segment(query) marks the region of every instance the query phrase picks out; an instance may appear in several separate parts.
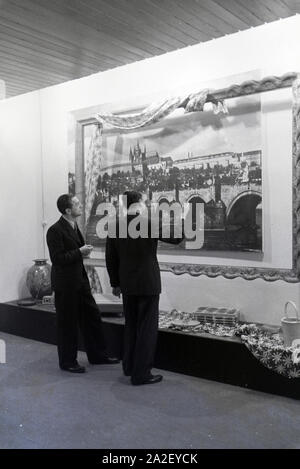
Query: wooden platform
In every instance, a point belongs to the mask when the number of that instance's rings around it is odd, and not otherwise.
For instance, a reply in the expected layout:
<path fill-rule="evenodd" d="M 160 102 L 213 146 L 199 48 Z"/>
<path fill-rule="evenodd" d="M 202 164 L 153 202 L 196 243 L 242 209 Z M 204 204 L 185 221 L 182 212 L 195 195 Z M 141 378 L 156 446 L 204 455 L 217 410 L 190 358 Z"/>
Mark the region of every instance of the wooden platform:
<path fill-rule="evenodd" d="M 159 330 L 158 341 L 155 362 L 155 367 L 194 376 L 249 388 L 266 392 L 300 399 L 300 379 L 288 379 L 264 367 L 248 350 L 237 337 L 231 338 L 215 336 L 203 333 L 195 335 L 167 330 Z M 48 343 L 55 344 L 56 340 L 55 311 L 53 307 L 46 305 L 38 305 L 27 307 L 18 306 L 16 301 L 0 304 L 0 331 Z M 115 356 L 122 357 L 124 318 L 120 316 L 120 305 L 114 307 L 119 311 L 112 311 L 112 307 L 106 307 L 103 303 L 100 307 L 106 335 L 109 346 L 109 352 Z"/>

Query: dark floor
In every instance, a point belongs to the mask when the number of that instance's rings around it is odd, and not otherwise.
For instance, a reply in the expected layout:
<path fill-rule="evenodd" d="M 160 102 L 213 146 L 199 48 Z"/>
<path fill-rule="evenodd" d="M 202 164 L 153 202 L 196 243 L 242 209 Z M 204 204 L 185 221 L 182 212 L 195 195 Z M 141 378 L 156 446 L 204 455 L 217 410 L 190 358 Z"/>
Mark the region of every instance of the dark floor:
<path fill-rule="evenodd" d="M 7 364 L 0 364 L 0 448 L 118 448 L 165 449 L 182 448 L 186 449 L 211 448 L 300 448 L 300 401 L 266 394 L 228 385 L 163 371 L 164 379 L 160 384 L 136 387 L 130 385 L 128 379 L 122 376 L 120 365 L 87 366 L 88 373 L 79 376 L 60 371 L 57 366 L 56 347 L 46 344 L 6 334 L 0 332 L 0 339 L 5 340 L 7 352 Z M 80 353 L 79 358 L 82 364 L 87 364 L 85 354 Z"/>

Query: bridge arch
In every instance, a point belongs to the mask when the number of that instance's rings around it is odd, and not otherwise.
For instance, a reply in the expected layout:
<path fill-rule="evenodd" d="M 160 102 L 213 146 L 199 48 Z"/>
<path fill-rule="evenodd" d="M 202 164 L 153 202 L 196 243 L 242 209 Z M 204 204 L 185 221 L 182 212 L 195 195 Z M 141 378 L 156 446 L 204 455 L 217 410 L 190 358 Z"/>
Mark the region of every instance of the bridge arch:
<path fill-rule="evenodd" d="M 192 224 L 194 229 L 196 224 L 197 218 L 197 212 L 201 216 L 201 212 L 197 206 L 197 204 L 202 204 L 204 207 L 204 213 L 206 204 L 203 198 L 198 194 L 193 193 L 187 200 L 187 203 L 190 205 L 188 210 L 189 214 L 191 210 Z"/>
<path fill-rule="evenodd" d="M 160 196 L 157 201 L 158 204 L 166 203 L 169 204 L 171 203 L 166 196 Z"/>
<path fill-rule="evenodd" d="M 185 202 L 189 202 L 188 203 L 192 202 L 195 198 L 197 199 L 201 199 L 201 203 L 205 203 L 204 204 L 208 203 L 211 199 L 211 197 L 209 197 L 205 194 L 203 194 L 199 191 L 200 192 L 195 192 L 188 195 L 186 198 Z"/>
<path fill-rule="evenodd" d="M 226 210 L 226 218 L 228 221 L 233 208 L 239 200 L 245 197 L 249 197 L 253 198 L 253 201 L 257 199 L 257 206 L 262 200 L 262 196 L 261 192 L 256 191 L 252 190 L 247 190 L 238 194 L 229 204 Z"/>
<path fill-rule="evenodd" d="M 262 210 L 261 206 L 262 198 L 262 194 L 259 192 L 251 190 L 247 190 L 240 193 L 230 204 L 227 210 L 226 223 L 225 227 L 227 234 L 227 241 L 233 246 L 237 246 L 242 249 L 261 251 L 263 243 L 262 242 L 263 237 L 262 222 Z"/>
<path fill-rule="evenodd" d="M 187 199 L 187 202 L 192 204 L 201 203 L 206 204 L 205 200 L 199 195 L 193 194 L 195 195 L 193 195 Z"/>

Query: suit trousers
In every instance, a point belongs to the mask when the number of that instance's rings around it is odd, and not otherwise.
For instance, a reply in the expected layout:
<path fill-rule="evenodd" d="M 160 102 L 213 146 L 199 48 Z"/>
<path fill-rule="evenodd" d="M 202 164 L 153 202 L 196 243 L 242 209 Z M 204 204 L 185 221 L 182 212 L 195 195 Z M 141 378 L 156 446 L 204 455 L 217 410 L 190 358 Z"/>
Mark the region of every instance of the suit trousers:
<path fill-rule="evenodd" d="M 125 375 L 131 376 L 132 382 L 139 382 L 150 377 L 153 364 L 158 332 L 159 306 L 159 295 L 123 295 L 123 304 L 125 319 L 124 351 L 123 356 L 123 370 Z"/>
<path fill-rule="evenodd" d="M 107 356 L 106 347 L 101 316 L 95 301 L 91 293 L 89 284 L 86 280 L 80 289 L 75 289 L 67 288 L 64 290 L 55 291 L 55 302 L 57 322 L 57 336 L 59 363 L 60 366 L 68 366 L 74 364 L 77 359 L 78 341 L 79 329 L 82 335 L 87 356 L 89 361 L 94 362 L 102 358 Z"/>

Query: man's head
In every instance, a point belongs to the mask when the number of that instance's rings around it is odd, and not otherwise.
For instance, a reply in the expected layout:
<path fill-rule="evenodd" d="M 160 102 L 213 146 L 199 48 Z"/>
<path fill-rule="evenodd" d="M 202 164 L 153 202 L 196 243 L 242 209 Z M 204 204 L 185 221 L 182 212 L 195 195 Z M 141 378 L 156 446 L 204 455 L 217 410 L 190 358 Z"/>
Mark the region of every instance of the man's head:
<path fill-rule="evenodd" d="M 123 195 L 124 196 L 123 199 L 125 208 L 128 210 L 132 204 L 140 204 L 138 203 L 142 202 L 142 195 L 140 192 L 134 191 L 125 191 Z"/>
<path fill-rule="evenodd" d="M 57 203 L 57 207 L 60 212 L 61 213 L 66 216 L 74 219 L 78 217 L 82 214 L 82 205 L 78 198 L 77 197 L 72 195 L 73 194 L 63 194 L 58 198 Z"/>

